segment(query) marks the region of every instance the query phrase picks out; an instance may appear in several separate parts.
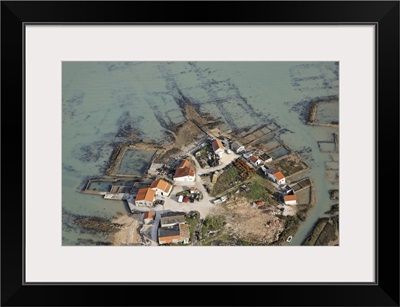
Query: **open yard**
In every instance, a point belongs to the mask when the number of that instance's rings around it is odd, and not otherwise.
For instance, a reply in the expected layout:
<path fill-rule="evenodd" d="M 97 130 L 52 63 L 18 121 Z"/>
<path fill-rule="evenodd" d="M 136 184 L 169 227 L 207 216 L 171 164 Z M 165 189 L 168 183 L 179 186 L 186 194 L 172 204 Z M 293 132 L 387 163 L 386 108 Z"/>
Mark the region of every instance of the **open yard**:
<path fill-rule="evenodd" d="M 311 202 L 311 187 L 307 187 L 296 193 L 297 200 L 298 204 L 310 204 Z"/>
<path fill-rule="evenodd" d="M 279 170 L 287 177 L 297 173 L 307 168 L 306 164 L 300 160 L 297 156 L 293 155 L 289 155 L 289 156 L 282 159 L 274 163 L 273 162 L 273 167 L 277 168 Z"/>
<path fill-rule="evenodd" d="M 241 171 L 239 169 L 232 165 L 227 168 L 218 178 L 216 183 L 215 183 L 211 194 L 213 195 L 217 195 L 231 188 L 235 185 L 236 182 L 241 182 L 241 178 L 240 175 Z"/>
<path fill-rule="evenodd" d="M 208 165 L 207 162 L 208 158 L 207 157 L 208 146 L 204 146 L 204 147 L 197 151 L 194 155 L 202 168 L 206 167 Z"/>
<path fill-rule="evenodd" d="M 242 194 L 241 195 L 250 201 L 259 201 L 263 200 L 269 202 L 270 204 L 273 202 L 272 197 L 273 192 L 274 194 L 274 189 L 270 182 L 270 181 L 263 177 L 258 174 L 256 174 L 251 178 L 250 182 L 251 184 L 246 186 L 248 186 L 248 190 Z"/>

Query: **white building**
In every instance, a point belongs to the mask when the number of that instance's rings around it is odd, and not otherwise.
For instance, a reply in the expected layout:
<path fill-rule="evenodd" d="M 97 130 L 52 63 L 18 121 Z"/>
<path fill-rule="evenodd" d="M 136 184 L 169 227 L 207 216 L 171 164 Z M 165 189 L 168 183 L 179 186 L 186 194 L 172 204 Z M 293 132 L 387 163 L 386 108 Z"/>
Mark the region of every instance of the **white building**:
<path fill-rule="evenodd" d="M 266 158 L 265 161 L 266 163 L 271 162 L 272 162 L 273 158 L 268 155 L 264 153 L 263 155 L 263 159 Z"/>
<path fill-rule="evenodd" d="M 268 169 L 267 171 L 267 175 L 269 179 L 278 184 L 284 184 L 286 183 L 286 179 L 285 177 L 280 171 L 276 170 L 272 170 Z"/>
<path fill-rule="evenodd" d="M 248 160 L 253 154 L 252 152 L 244 152 L 243 155 L 244 158 Z"/>
<path fill-rule="evenodd" d="M 263 164 L 265 162 L 262 160 L 258 158 L 260 157 L 253 155 L 249 157 L 250 162 L 254 165 L 252 166 L 258 166 Z"/>
<path fill-rule="evenodd" d="M 225 150 L 225 148 L 222 143 L 219 139 L 214 139 L 212 143 L 213 150 L 215 154 L 219 155 L 220 157 L 224 154 Z"/>
<path fill-rule="evenodd" d="M 150 188 L 156 191 L 156 195 L 166 196 L 170 196 L 169 195 L 172 189 L 172 185 L 168 182 L 162 179 L 158 179 L 156 180 L 155 180 L 151 183 Z"/>
<path fill-rule="evenodd" d="M 194 182 L 195 180 L 195 168 L 190 166 L 191 165 L 189 161 L 185 160 L 178 166 L 178 167 L 175 172 L 173 179 L 174 179 L 174 182 Z"/>
<path fill-rule="evenodd" d="M 152 207 L 154 203 L 155 199 L 155 191 L 149 188 L 141 188 L 140 190 L 139 188 L 135 201 L 135 205 L 138 206 L 143 206 Z"/>
<path fill-rule="evenodd" d="M 239 153 L 245 151 L 245 147 L 238 142 L 234 142 L 231 144 L 231 148 L 235 153 Z"/>
<path fill-rule="evenodd" d="M 297 203 L 296 196 L 294 195 L 285 195 L 284 198 L 284 203 L 287 205 L 297 205 Z"/>

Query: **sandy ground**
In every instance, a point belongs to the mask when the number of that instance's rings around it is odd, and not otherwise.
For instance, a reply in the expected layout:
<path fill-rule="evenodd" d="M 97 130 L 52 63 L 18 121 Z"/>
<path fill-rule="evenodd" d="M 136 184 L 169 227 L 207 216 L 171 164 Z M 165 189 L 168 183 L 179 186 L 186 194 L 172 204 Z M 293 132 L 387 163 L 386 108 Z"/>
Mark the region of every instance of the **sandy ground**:
<path fill-rule="evenodd" d="M 227 204 L 225 212 L 227 224 L 226 227 L 229 233 L 248 241 L 263 243 L 271 243 L 277 240 L 280 234 L 284 229 L 284 222 L 282 221 L 276 216 L 264 213 L 260 210 L 251 206 L 247 200 L 242 198 L 236 198 Z"/>
<path fill-rule="evenodd" d="M 121 230 L 120 230 L 114 234 L 113 245 L 121 246 L 122 245 L 137 245 L 141 244 L 141 237 L 139 233 L 139 229 L 140 225 L 138 221 L 127 215 L 123 215 L 116 218 L 111 222 L 118 224 L 122 226 Z"/>
<path fill-rule="evenodd" d="M 289 205 L 282 205 L 282 206 L 284 209 L 282 213 L 283 216 L 292 216 L 296 215 L 296 214 L 298 210 L 299 209 L 295 206 Z"/>

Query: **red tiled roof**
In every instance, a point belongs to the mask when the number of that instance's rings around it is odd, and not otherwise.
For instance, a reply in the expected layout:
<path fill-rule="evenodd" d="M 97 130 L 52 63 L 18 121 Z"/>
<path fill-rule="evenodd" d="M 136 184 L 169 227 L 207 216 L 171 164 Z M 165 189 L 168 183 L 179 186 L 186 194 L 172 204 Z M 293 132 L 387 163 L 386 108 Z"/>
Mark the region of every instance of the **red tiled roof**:
<path fill-rule="evenodd" d="M 223 147 L 222 142 L 218 139 L 214 139 L 212 143 L 213 150 L 215 151 L 219 149 L 224 149 L 224 145 Z"/>
<path fill-rule="evenodd" d="M 190 163 L 188 160 L 183 160 L 179 166 L 177 167 L 180 168 L 190 167 L 191 164 Z"/>
<path fill-rule="evenodd" d="M 153 219 L 155 214 L 153 211 L 147 211 L 149 212 L 145 212 L 144 215 L 144 219 Z"/>
<path fill-rule="evenodd" d="M 192 167 L 186 167 L 184 168 L 179 168 L 175 171 L 174 178 L 178 178 L 188 176 L 195 176 L 195 169 Z"/>
<path fill-rule="evenodd" d="M 255 205 L 258 207 L 265 205 L 265 201 L 259 201 L 255 202 Z"/>
<path fill-rule="evenodd" d="M 257 163 L 255 162 L 259 159 L 258 156 L 256 156 L 252 155 L 251 157 L 250 155 L 250 159 L 249 157 L 250 161 L 252 161 L 253 163 Z"/>
<path fill-rule="evenodd" d="M 145 200 L 151 202 L 153 202 L 154 201 L 155 191 L 149 188 L 142 188 L 138 190 L 138 193 L 135 200 L 138 201 Z"/>
<path fill-rule="evenodd" d="M 171 184 L 161 179 L 156 179 L 158 180 L 155 180 L 151 183 L 150 188 L 156 188 L 165 192 L 169 192 L 171 185 Z"/>
<path fill-rule="evenodd" d="M 285 176 L 279 171 L 274 172 L 273 174 L 277 180 L 280 180 L 285 178 Z"/>
<path fill-rule="evenodd" d="M 296 200 L 296 196 L 294 195 L 286 195 L 285 197 L 284 195 L 284 200 L 287 201 L 291 201 Z"/>

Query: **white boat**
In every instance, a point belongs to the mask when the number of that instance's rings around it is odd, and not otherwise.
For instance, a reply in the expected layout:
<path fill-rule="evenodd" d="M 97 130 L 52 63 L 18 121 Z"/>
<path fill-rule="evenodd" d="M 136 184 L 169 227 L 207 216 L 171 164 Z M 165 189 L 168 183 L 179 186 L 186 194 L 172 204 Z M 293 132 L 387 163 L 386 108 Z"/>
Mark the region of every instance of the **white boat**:
<path fill-rule="evenodd" d="M 291 242 L 291 241 L 293 237 L 291 236 L 289 236 L 286 241 L 287 242 Z"/>

